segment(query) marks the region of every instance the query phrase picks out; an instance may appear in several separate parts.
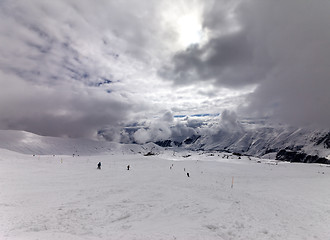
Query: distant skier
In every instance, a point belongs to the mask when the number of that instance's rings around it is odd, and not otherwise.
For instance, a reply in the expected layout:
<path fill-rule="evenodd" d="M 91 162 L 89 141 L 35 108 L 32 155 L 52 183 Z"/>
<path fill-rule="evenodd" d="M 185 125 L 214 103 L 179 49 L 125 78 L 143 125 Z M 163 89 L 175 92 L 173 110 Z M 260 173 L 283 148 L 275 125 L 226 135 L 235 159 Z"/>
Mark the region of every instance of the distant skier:
<path fill-rule="evenodd" d="M 127 170 L 130 170 L 130 165 L 127 165 Z"/>
<path fill-rule="evenodd" d="M 101 163 L 100 161 L 97 165 L 97 169 L 101 169 Z"/>
<path fill-rule="evenodd" d="M 190 177 L 190 175 L 188 171 L 187 173 L 187 177 Z"/>

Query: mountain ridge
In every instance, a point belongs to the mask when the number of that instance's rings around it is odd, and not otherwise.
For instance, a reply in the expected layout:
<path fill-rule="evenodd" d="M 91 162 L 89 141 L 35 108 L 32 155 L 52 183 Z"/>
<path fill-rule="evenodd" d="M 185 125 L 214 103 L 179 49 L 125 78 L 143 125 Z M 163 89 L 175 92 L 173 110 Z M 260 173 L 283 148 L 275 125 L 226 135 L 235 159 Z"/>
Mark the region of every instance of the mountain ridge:
<path fill-rule="evenodd" d="M 161 139 L 153 141 L 149 141 L 143 144 L 138 144 L 134 141 L 122 143 L 112 142 L 104 140 L 78 139 L 43 136 L 23 131 L 13 130 L 0 130 L 0 148 L 27 154 L 37 154 L 44 155 L 48 154 L 79 155 L 96 155 L 102 153 L 106 153 L 110 154 L 115 152 L 130 153 L 137 153 L 146 154 L 153 151 L 158 152 L 162 151 L 166 148 L 173 148 L 174 151 L 187 150 L 220 151 L 229 152 L 252 156 L 290 161 L 311 162 L 320 162 L 327 163 L 330 158 L 330 130 L 325 130 L 289 127 L 285 125 L 267 125 L 263 122 L 259 122 L 254 120 L 246 120 L 244 121 L 236 121 L 229 123 L 224 121 L 209 130 L 202 133 L 196 131 L 191 135 L 184 138 L 181 135 L 181 141 L 175 138 Z M 134 131 L 132 131 L 130 139 L 133 139 Z"/>

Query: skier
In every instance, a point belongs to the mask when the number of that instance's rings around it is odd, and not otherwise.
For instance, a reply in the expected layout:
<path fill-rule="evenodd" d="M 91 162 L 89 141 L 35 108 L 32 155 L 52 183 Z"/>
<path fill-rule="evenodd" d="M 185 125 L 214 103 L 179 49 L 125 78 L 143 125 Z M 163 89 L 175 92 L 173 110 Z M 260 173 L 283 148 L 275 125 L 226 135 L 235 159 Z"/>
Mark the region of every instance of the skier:
<path fill-rule="evenodd" d="M 99 162 L 97 166 L 97 169 L 101 169 L 101 162 Z"/>
<path fill-rule="evenodd" d="M 188 171 L 187 173 L 187 177 L 190 177 L 190 175 Z"/>
<path fill-rule="evenodd" d="M 130 165 L 127 165 L 127 170 L 131 169 L 130 168 Z"/>

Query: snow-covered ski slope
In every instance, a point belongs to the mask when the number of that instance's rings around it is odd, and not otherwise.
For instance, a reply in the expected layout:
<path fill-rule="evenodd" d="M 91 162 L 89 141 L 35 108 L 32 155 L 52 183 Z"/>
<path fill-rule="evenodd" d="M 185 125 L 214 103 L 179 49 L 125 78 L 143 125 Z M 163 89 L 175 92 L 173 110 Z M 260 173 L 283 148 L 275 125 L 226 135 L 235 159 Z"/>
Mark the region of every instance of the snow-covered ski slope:
<path fill-rule="evenodd" d="M 34 240 L 39 239 L 56 240 L 60 239 L 77 240 L 108 240 L 127 239 L 146 240 L 169 239 L 186 240 L 196 239 L 245 240 L 270 239 L 275 240 L 330 239 L 330 167 L 316 164 L 297 164 L 267 160 L 246 157 L 226 156 L 222 153 L 184 152 L 162 151 L 159 155 L 147 156 L 132 151 L 131 147 L 118 147 L 116 151 L 104 154 L 75 156 L 71 155 L 25 155 L 0 148 L 0 240 Z M 102 161 L 102 170 L 96 170 L 98 161 Z M 130 164 L 130 171 L 125 167 Z M 191 173 L 188 179 L 186 172 Z"/>

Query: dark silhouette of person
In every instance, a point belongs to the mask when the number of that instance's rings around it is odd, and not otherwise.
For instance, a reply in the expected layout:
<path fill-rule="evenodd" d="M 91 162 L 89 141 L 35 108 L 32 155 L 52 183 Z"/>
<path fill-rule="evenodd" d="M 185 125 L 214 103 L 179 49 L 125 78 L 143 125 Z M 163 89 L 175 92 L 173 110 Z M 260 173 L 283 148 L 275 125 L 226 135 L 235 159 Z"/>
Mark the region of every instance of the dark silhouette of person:
<path fill-rule="evenodd" d="M 127 165 L 127 170 L 131 169 L 130 168 L 130 165 Z"/>
<path fill-rule="evenodd" d="M 187 177 L 190 177 L 190 175 L 188 171 L 187 173 Z"/>
<path fill-rule="evenodd" d="M 101 162 L 99 162 L 97 166 L 97 169 L 101 169 Z"/>

